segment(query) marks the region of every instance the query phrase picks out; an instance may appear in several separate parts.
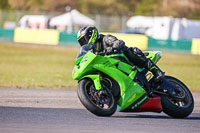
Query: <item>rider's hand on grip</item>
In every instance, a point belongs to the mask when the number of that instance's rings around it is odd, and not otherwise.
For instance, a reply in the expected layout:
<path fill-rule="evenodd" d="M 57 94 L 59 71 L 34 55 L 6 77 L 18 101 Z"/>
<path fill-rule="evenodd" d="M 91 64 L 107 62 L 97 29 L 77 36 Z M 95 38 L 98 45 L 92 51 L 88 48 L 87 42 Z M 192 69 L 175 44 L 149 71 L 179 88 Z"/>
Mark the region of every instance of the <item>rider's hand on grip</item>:
<path fill-rule="evenodd" d="M 118 52 L 117 48 L 109 47 L 108 46 L 105 50 L 105 54 L 107 55 L 114 54 L 118 53 Z"/>

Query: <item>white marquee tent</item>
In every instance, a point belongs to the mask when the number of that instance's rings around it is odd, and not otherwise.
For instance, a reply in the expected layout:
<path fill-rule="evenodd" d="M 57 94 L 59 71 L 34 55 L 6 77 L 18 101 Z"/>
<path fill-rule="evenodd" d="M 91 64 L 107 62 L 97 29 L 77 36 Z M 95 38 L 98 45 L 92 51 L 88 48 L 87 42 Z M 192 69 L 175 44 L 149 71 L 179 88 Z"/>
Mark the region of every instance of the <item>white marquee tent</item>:
<path fill-rule="evenodd" d="M 156 39 L 170 39 L 174 40 L 185 39 L 191 40 L 193 38 L 200 38 L 200 21 L 188 20 L 184 18 L 181 19 L 169 17 L 154 17 L 136 16 L 132 16 L 127 22 L 127 26 L 132 29 L 141 29 L 145 32 L 142 32 L 147 35 Z"/>
<path fill-rule="evenodd" d="M 50 26 L 65 26 L 67 27 L 67 31 L 70 32 L 72 32 L 72 27 L 77 27 L 89 25 L 95 25 L 95 21 L 88 17 L 82 14 L 78 11 L 74 9 L 73 10 L 64 14 L 51 18 L 50 22 Z"/>
<path fill-rule="evenodd" d="M 18 25 L 18 27 L 20 28 L 24 28 L 39 29 L 45 29 L 47 28 L 47 24 L 49 19 L 47 16 L 43 15 L 25 15 L 19 20 Z"/>
<path fill-rule="evenodd" d="M 127 26 L 130 28 L 134 28 L 141 27 L 145 28 L 152 27 L 153 26 L 154 18 L 152 17 L 136 16 L 134 16 L 130 18 L 127 22 Z"/>

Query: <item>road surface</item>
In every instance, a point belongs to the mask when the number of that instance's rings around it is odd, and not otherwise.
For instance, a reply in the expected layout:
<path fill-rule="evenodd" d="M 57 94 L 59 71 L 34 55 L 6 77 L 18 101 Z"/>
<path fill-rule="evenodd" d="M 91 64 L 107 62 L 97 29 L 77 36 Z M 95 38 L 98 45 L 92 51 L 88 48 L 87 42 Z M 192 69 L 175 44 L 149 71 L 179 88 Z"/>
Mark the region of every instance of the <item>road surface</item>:
<path fill-rule="evenodd" d="M 158 133 L 162 132 L 167 133 L 186 133 L 190 132 L 195 133 L 200 133 L 200 112 L 199 108 L 200 100 L 200 93 L 193 93 L 195 100 L 195 107 L 194 111 L 188 118 L 184 119 L 173 119 L 162 113 L 161 114 L 155 113 L 116 113 L 111 117 L 99 117 L 95 116 L 86 110 L 80 103 L 76 95 L 76 91 L 70 90 L 60 90 L 38 89 L 0 89 L 0 133 L 70 133 L 85 132 L 89 133 L 112 132 L 116 133 L 127 132 L 125 133 L 134 132 L 142 133 L 143 132 Z"/>

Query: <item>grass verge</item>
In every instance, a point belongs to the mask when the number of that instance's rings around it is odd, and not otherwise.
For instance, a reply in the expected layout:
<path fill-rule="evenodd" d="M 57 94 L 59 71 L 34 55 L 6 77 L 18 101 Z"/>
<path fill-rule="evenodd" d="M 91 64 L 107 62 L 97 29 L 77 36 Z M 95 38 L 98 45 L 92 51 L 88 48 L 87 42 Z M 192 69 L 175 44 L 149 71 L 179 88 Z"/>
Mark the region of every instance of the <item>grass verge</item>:
<path fill-rule="evenodd" d="M 64 47 L 48 46 L 38 45 L 4 44 L 0 44 L 0 88 L 76 88 L 76 81 L 72 80 L 71 72 L 73 68 L 75 58 L 79 48 L 71 47 Z"/>
<path fill-rule="evenodd" d="M 75 59 L 79 48 L 73 47 L 64 47 L 52 46 L 36 45 L 14 44 L 8 44 L 0 43 L 0 88 L 77 88 L 77 81 L 72 80 L 71 72 L 73 68 Z M 186 54 L 164 53 L 163 56 L 159 62 L 158 65 L 162 70 L 166 72 L 166 75 L 170 75 L 176 77 L 185 83 L 191 90 L 196 91 L 200 91 L 200 56 L 190 55 Z"/>

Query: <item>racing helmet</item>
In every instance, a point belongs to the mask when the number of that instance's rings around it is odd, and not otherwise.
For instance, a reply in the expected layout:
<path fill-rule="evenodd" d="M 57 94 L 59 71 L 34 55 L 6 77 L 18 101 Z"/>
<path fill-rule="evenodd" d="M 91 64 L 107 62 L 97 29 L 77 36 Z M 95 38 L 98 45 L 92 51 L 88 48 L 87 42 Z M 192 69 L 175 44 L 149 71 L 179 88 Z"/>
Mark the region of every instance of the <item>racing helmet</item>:
<path fill-rule="evenodd" d="M 95 43 L 99 38 L 99 36 L 100 38 L 99 33 L 96 27 L 94 26 L 86 26 L 82 28 L 78 31 L 77 35 L 77 39 L 80 45 L 82 46 L 86 44 L 88 44 L 90 47 L 91 49 L 94 43 L 95 45 Z"/>

